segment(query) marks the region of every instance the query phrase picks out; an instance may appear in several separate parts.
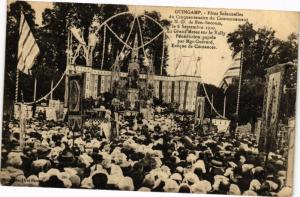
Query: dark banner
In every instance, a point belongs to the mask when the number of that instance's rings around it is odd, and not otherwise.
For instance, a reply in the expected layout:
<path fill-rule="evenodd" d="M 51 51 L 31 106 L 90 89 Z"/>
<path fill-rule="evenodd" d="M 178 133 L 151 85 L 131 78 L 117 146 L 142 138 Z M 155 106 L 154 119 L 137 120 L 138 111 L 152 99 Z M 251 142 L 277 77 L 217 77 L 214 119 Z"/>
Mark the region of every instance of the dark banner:
<path fill-rule="evenodd" d="M 73 131 L 79 131 L 82 127 L 82 116 L 83 104 L 82 100 L 83 96 L 83 76 L 84 75 L 80 74 L 69 75 L 69 80 L 68 84 L 69 89 L 68 106 L 69 115 L 68 116 L 68 124 L 69 128 Z"/>
<path fill-rule="evenodd" d="M 69 114 L 72 115 L 80 115 L 82 110 L 82 106 L 83 88 L 83 79 L 82 74 L 76 74 L 74 75 L 70 75 L 69 78 L 69 91 L 68 106 Z"/>

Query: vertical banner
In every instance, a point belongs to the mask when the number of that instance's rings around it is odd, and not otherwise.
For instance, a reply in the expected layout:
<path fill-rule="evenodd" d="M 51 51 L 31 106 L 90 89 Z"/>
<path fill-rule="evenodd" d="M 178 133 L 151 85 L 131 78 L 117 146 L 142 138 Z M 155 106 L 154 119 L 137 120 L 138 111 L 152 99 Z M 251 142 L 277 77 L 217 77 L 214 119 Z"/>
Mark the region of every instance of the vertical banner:
<path fill-rule="evenodd" d="M 205 98 L 206 97 L 197 97 L 196 100 L 195 115 L 195 122 L 201 124 L 203 123 L 204 115 Z"/>
<path fill-rule="evenodd" d="M 262 119 L 260 118 L 258 118 L 256 123 L 255 126 L 255 133 L 256 141 L 258 144 L 259 141 L 261 130 Z"/>
<path fill-rule="evenodd" d="M 68 116 L 68 124 L 70 129 L 74 131 L 76 131 L 81 130 L 82 126 L 82 112 L 83 108 L 82 104 L 83 90 L 83 78 L 82 74 L 75 74 L 69 76 L 69 80 L 68 87 L 69 87 L 68 108 L 69 115 Z"/>
<path fill-rule="evenodd" d="M 265 87 L 264 98 L 262 114 L 262 120 L 260 136 L 259 141 L 259 150 L 266 152 L 272 151 L 276 151 L 277 147 L 276 139 L 277 137 L 278 127 L 279 121 L 282 117 L 282 115 L 279 111 L 282 103 L 281 102 L 283 95 L 283 87 L 286 76 L 286 69 L 291 66 L 288 62 L 285 64 L 278 64 L 274 66 L 267 69 L 266 79 L 267 79 L 266 85 Z"/>

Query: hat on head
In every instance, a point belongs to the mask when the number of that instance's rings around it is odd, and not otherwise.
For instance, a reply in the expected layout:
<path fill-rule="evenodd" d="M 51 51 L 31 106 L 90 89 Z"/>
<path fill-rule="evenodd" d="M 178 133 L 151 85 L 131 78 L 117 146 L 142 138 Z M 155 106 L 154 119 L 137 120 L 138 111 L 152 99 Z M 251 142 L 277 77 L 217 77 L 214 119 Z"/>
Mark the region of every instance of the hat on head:
<path fill-rule="evenodd" d="M 115 175 L 118 176 L 123 177 L 123 173 L 121 168 L 120 167 L 120 166 L 113 164 L 111 165 L 111 169 L 110 173 L 111 175 Z"/>
<path fill-rule="evenodd" d="M 265 181 L 268 183 L 269 183 L 271 190 L 274 191 L 278 189 L 279 185 L 276 183 L 270 180 Z"/>
<path fill-rule="evenodd" d="M 194 163 L 192 167 L 193 169 L 198 168 L 202 169 L 202 172 L 205 173 L 206 173 L 206 171 L 205 164 L 203 160 L 199 160 L 195 163 Z"/>
<path fill-rule="evenodd" d="M 283 170 L 279 171 L 278 171 L 277 175 L 280 177 L 285 177 L 287 172 Z"/>
<path fill-rule="evenodd" d="M 182 173 L 183 173 L 184 169 L 182 166 L 178 166 L 176 169 L 177 172 Z"/>
<path fill-rule="evenodd" d="M 88 167 L 92 164 L 93 160 L 88 154 L 84 153 L 80 155 L 78 159 L 80 160 L 78 161 L 86 167 Z"/>
<path fill-rule="evenodd" d="M 227 194 L 232 195 L 241 195 L 241 192 L 239 187 L 235 184 L 231 184 L 229 188 L 229 193 Z"/>
<path fill-rule="evenodd" d="M 36 160 L 32 162 L 32 168 L 35 170 L 40 171 L 44 171 L 48 170 L 51 166 L 51 162 L 49 160 L 43 159 L 38 159 L 40 160 Z"/>
<path fill-rule="evenodd" d="M 128 177 L 125 177 L 121 179 L 117 186 L 120 190 L 132 191 L 134 190 L 134 186 L 132 178 Z"/>
<path fill-rule="evenodd" d="M 227 177 L 220 175 L 215 175 L 214 178 L 214 182 L 213 186 L 212 186 L 215 191 L 218 191 L 219 189 L 220 183 L 222 182 L 223 184 L 227 184 L 229 183 L 229 179 Z"/>
<path fill-rule="evenodd" d="M 186 162 L 195 163 L 198 158 L 195 154 L 190 153 L 187 157 L 186 159 L 188 161 Z"/>
<path fill-rule="evenodd" d="M 23 154 L 24 153 L 14 152 L 10 152 L 9 154 L 8 152 L 7 158 L 7 162 L 6 162 L 7 164 L 17 168 L 21 167 L 21 166 L 23 162 L 21 157 Z"/>
<path fill-rule="evenodd" d="M 91 189 L 94 188 L 94 187 L 91 177 L 86 177 L 88 178 L 84 178 L 81 183 L 81 188 Z"/>
<path fill-rule="evenodd" d="M 176 181 L 175 181 L 171 179 L 167 179 L 166 181 L 165 179 L 165 186 L 163 188 L 165 192 L 178 192 L 179 188 L 179 187 Z"/>
<path fill-rule="evenodd" d="M 146 187 L 142 187 L 138 189 L 138 191 L 145 192 L 150 192 L 152 190 L 150 188 Z"/>
<path fill-rule="evenodd" d="M 201 181 L 200 181 L 192 185 L 191 188 L 192 193 L 205 194 L 211 190 L 211 186 L 210 182 L 209 182 L 205 180 Z"/>
<path fill-rule="evenodd" d="M 143 184 L 144 185 L 147 187 L 152 188 L 154 187 L 156 179 L 155 180 L 155 175 L 154 175 L 150 173 L 148 174 L 144 177 Z"/>
<path fill-rule="evenodd" d="M 79 176 L 75 174 L 74 174 L 69 177 L 71 178 L 69 178 L 72 184 L 72 187 L 76 187 L 76 188 L 80 186 L 80 181 L 81 181 Z"/>
<path fill-rule="evenodd" d="M 182 180 L 182 176 L 178 173 L 175 173 L 171 175 L 170 178 L 171 179 L 177 181 L 181 181 Z"/>
<path fill-rule="evenodd" d="M 213 167 L 218 168 L 223 167 L 223 161 L 220 159 L 214 158 L 210 161 L 212 162 L 210 162 Z"/>
<path fill-rule="evenodd" d="M 243 196 L 257 196 L 257 193 L 251 190 L 245 190 L 247 191 L 243 192 Z"/>
<path fill-rule="evenodd" d="M 243 164 L 242 167 L 242 171 L 245 172 L 249 171 L 254 168 L 254 165 L 252 164 Z"/>
<path fill-rule="evenodd" d="M 250 183 L 249 190 L 256 191 L 260 190 L 261 186 L 261 184 L 257 179 L 253 179 Z"/>
<path fill-rule="evenodd" d="M 178 193 L 179 192 L 180 193 L 191 193 L 191 189 L 189 185 L 185 183 L 181 183 L 183 184 L 180 184 Z"/>
<path fill-rule="evenodd" d="M 283 166 L 284 164 L 285 163 L 281 160 L 277 160 L 275 163 L 278 165 Z"/>
<path fill-rule="evenodd" d="M 191 172 L 189 172 L 184 175 L 184 179 L 183 182 L 187 182 L 188 183 L 193 184 L 199 181 L 199 179 L 197 175 Z"/>

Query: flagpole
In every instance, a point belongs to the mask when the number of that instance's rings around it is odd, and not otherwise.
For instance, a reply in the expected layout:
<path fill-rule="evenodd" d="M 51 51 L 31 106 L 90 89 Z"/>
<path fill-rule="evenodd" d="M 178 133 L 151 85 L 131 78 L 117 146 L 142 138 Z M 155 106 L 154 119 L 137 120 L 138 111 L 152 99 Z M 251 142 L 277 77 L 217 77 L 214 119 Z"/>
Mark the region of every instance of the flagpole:
<path fill-rule="evenodd" d="M 212 93 L 211 100 L 212 104 L 211 109 L 211 116 L 213 111 L 213 106 L 212 108 L 214 101 L 214 95 Z"/>
<path fill-rule="evenodd" d="M 226 113 L 226 94 L 224 97 L 223 110 L 223 117 L 225 117 Z"/>
<path fill-rule="evenodd" d="M 68 84 L 68 70 L 67 70 L 69 66 L 71 63 L 71 48 L 70 46 L 72 42 L 72 35 L 70 31 L 69 24 L 69 22 L 67 22 L 66 26 L 68 34 L 67 32 L 68 41 L 67 50 L 68 51 L 67 56 L 66 71 L 65 80 L 65 84 L 64 101 L 64 107 L 67 108 L 68 104 L 69 87 Z"/>
<path fill-rule="evenodd" d="M 54 99 L 53 98 L 53 90 L 52 92 L 53 86 L 53 81 L 52 79 L 51 84 L 50 96 L 50 100 Z"/>
<path fill-rule="evenodd" d="M 24 123 L 23 114 L 22 109 L 23 111 L 23 105 L 21 104 L 19 108 L 19 125 L 20 129 L 19 144 L 19 151 L 22 151 L 23 147 L 23 132 L 24 128 L 23 127 Z M 15 97 L 15 105 L 18 101 L 18 97 L 19 85 L 19 72 L 18 65 L 19 67 L 19 62 L 17 62 L 16 71 L 16 80 Z M 20 22 L 21 24 L 22 16 L 22 12 L 23 8 L 21 4 L 20 10 L 21 8 L 20 15 Z M 19 33 L 19 40 L 21 36 Z M 20 49 L 21 48 L 18 48 L 18 53 Z M 14 110 L 16 110 L 15 107 Z"/>
<path fill-rule="evenodd" d="M 35 76 L 34 85 L 34 91 L 33 100 L 35 103 L 36 99 L 36 92 L 37 84 L 37 80 Z"/>
<path fill-rule="evenodd" d="M 16 68 L 16 80 L 15 95 L 15 103 L 19 102 L 18 101 L 18 97 L 19 85 L 19 70 L 20 69 Z"/>
<path fill-rule="evenodd" d="M 239 112 L 240 96 L 241 91 L 242 75 L 243 64 L 244 48 L 244 42 L 243 40 L 242 47 L 240 61 L 240 66 L 239 81 L 238 91 L 237 100 L 236 113 L 236 117 L 238 121 Z"/>

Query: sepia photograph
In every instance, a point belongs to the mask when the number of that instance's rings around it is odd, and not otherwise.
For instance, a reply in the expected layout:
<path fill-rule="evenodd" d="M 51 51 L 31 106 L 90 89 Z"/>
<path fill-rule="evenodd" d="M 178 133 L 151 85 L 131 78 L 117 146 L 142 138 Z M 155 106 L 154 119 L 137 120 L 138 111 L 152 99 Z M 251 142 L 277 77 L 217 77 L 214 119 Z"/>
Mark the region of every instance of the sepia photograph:
<path fill-rule="evenodd" d="M 289 197 L 293 195 L 294 175 L 297 76 L 300 12 L 284 11 L 153 6 L 95 3 L 29 1 L 7 0 L 4 77 L 1 141 L 1 161 L 0 182 L 1 186 L 113 190 L 148 192 L 158 192 Z"/>

